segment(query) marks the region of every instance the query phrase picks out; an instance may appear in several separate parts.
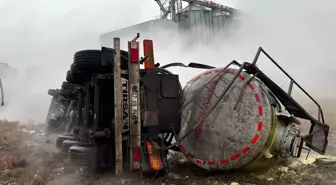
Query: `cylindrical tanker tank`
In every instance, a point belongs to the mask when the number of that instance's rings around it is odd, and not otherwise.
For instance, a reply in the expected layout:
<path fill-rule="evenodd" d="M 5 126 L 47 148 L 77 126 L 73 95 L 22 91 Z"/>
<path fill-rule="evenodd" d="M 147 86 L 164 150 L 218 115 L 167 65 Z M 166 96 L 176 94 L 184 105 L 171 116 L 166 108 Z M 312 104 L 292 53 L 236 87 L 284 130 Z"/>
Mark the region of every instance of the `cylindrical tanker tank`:
<path fill-rule="evenodd" d="M 212 170 L 227 170 L 241 168 L 248 168 L 255 167 L 256 162 L 259 167 L 268 162 L 273 162 L 277 155 L 286 158 L 294 151 L 293 147 L 299 140 L 297 129 L 288 121 L 277 120 L 276 113 L 280 112 L 281 107 L 271 106 L 275 100 L 270 94 L 267 87 L 259 80 L 242 71 L 223 97 L 221 96 L 238 71 L 235 69 L 226 69 L 218 68 L 212 70 L 206 71 L 190 81 L 183 90 L 181 129 L 175 140 L 181 141 L 179 146 L 181 151 L 195 164 L 205 169 Z M 183 138 L 191 129 L 190 134 Z"/>

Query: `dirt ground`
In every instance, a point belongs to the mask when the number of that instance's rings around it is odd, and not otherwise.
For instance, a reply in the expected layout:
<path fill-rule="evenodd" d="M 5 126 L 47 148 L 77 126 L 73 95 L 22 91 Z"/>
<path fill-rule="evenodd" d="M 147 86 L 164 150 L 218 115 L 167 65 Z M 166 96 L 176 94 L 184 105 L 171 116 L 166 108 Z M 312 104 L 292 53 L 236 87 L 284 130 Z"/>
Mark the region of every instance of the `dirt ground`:
<path fill-rule="evenodd" d="M 320 165 L 310 159 L 310 163 L 304 160 L 300 161 L 298 160 L 288 166 L 278 166 L 258 174 L 233 172 L 211 174 L 193 166 L 182 156 L 177 153 L 171 155 L 169 172 L 166 176 L 157 178 L 149 177 L 142 177 L 138 174 L 126 174 L 116 178 L 112 172 L 97 173 L 93 173 L 84 168 L 74 167 L 68 164 L 66 159 L 59 152 L 55 146 L 55 136 L 45 137 L 42 132 L 44 125 L 32 125 L 26 124 L 21 127 L 19 123 L 0 121 L 0 185 L 12 185 L 16 184 L 23 185 L 42 185 L 46 184 L 57 185 L 61 185 L 65 184 L 72 185 L 109 185 L 145 184 L 156 185 L 180 185 L 184 184 L 197 185 L 220 185 L 224 184 L 233 185 L 244 184 L 248 185 L 257 184 L 279 184 L 283 185 L 298 184 L 314 184 L 318 185 L 327 184 L 336 184 L 336 164 Z M 330 151 L 336 151 L 332 146 Z"/>

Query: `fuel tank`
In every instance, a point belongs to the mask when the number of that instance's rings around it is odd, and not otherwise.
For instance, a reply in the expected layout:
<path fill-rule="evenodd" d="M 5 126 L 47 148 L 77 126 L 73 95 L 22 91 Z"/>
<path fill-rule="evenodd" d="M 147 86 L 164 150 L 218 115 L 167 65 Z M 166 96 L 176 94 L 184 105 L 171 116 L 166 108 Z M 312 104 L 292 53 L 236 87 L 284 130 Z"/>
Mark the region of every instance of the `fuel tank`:
<path fill-rule="evenodd" d="M 275 117 L 275 109 L 271 106 L 272 100 L 267 88 L 257 79 L 252 78 L 248 73 L 241 72 L 230 88 L 224 93 L 230 83 L 239 70 L 233 69 L 225 69 L 217 68 L 205 72 L 197 76 L 186 84 L 183 90 L 181 130 L 176 138 L 177 141 L 181 140 L 179 147 L 182 152 L 195 164 L 202 168 L 210 170 L 228 170 L 251 166 L 253 162 L 258 161 L 257 163 L 267 163 L 263 160 L 272 160 L 283 148 L 285 153 L 290 153 L 291 149 L 280 143 L 284 141 L 288 143 L 294 141 L 297 135 L 291 136 L 286 140 L 281 140 L 279 136 L 285 135 L 288 136 L 287 130 L 285 134 L 278 128 L 286 128 L 290 131 L 293 125 L 290 123 L 277 124 Z"/>

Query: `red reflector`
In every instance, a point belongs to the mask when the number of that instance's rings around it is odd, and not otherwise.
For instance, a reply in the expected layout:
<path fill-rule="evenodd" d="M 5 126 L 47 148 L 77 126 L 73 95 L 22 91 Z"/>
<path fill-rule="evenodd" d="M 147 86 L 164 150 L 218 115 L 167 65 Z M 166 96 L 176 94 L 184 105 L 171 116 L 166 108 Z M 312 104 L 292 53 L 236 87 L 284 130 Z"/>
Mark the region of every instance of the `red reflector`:
<path fill-rule="evenodd" d="M 151 40 L 145 40 L 143 41 L 144 49 L 144 55 L 148 57 L 144 63 L 145 63 L 145 69 L 153 69 L 155 67 L 154 56 L 153 45 L 153 41 Z"/>
<path fill-rule="evenodd" d="M 136 162 L 140 162 L 141 158 L 141 152 L 140 148 L 133 148 L 132 152 L 133 156 L 133 161 Z"/>
<path fill-rule="evenodd" d="M 131 41 L 130 43 L 129 41 L 129 45 L 130 61 L 133 63 L 138 63 L 139 61 L 139 43 L 135 41 Z"/>

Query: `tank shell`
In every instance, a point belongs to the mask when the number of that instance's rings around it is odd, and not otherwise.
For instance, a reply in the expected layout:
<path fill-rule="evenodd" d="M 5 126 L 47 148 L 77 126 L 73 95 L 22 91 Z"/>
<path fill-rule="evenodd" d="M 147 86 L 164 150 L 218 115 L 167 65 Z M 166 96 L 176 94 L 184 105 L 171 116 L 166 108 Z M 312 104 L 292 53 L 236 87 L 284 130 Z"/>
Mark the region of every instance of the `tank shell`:
<path fill-rule="evenodd" d="M 270 137 L 271 133 L 271 128 L 272 112 L 270 103 L 265 94 L 266 89 L 259 81 L 255 80 L 248 81 L 251 76 L 246 73 L 242 72 L 238 77 L 232 86 L 222 98 L 219 97 L 227 87 L 238 71 L 235 69 L 228 69 L 224 71 L 220 67 L 203 73 L 191 80 L 183 90 L 181 131 L 176 137 L 177 141 L 191 129 L 193 130 L 180 144 L 181 151 L 195 164 L 203 168 L 210 170 L 227 170 L 239 168 L 247 164 L 251 161 L 263 151 L 266 143 Z M 201 121 L 201 124 L 194 129 L 192 128 Z M 235 110 L 237 102 L 239 103 Z M 216 106 L 214 105 L 220 100 Z M 239 95 L 242 91 L 242 96 Z"/>

